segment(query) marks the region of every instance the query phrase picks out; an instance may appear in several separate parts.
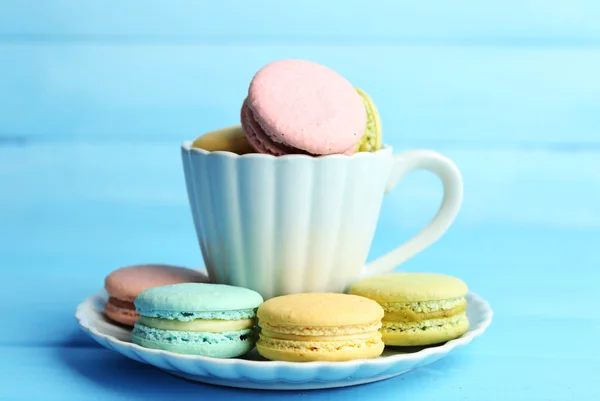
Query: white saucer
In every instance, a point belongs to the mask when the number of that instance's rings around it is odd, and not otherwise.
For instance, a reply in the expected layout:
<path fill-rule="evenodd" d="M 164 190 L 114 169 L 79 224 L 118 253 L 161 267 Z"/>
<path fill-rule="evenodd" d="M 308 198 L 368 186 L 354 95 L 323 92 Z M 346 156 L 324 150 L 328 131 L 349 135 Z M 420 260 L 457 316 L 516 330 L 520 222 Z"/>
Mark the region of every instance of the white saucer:
<path fill-rule="evenodd" d="M 253 351 L 241 358 L 229 359 L 218 359 L 200 356 L 184 355 L 158 350 L 144 348 L 130 342 L 130 330 L 105 318 L 103 312 L 107 294 L 102 290 L 88 298 L 77 307 L 75 315 L 82 329 L 101 345 L 137 361 L 153 365 L 174 375 L 200 382 L 233 387 L 274 390 L 300 390 L 342 387 L 372 382 L 390 378 L 431 363 L 464 346 L 483 333 L 492 321 L 492 310 L 486 301 L 471 292 L 467 296 L 468 307 L 467 311 L 470 327 L 467 333 L 460 338 L 441 345 L 417 349 L 387 348 L 379 358 L 368 360 L 358 360 L 346 362 L 320 362 L 298 363 L 268 361 Z"/>

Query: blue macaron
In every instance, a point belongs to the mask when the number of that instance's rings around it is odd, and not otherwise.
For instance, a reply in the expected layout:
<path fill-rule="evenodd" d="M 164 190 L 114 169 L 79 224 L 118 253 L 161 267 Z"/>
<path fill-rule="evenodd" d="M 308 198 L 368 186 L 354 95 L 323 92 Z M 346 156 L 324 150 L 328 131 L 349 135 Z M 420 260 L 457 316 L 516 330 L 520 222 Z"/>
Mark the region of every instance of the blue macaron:
<path fill-rule="evenodd" d="M 164 350 L 177 353 L 199 355 L 218 358 L 227 358 L 240 356 L 253 349 L 256 338 L 256 310 L 263 302 L 261 295 L 254 291 L 245 288 L 216 284 L 192 283 L 178 284 L 151 288 L 139 294 L 135 300 L 134 304 L 140 316 L 136 323 L 132 332 L 132 342 L 144 347 Z"/>

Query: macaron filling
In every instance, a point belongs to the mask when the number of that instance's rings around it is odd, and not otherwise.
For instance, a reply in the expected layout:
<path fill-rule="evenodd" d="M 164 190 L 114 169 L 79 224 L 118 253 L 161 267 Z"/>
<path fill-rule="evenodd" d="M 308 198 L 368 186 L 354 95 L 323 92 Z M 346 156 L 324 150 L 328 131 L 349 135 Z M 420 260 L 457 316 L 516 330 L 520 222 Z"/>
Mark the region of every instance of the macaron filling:
<path fill-rule="evenodd" d="M 135 306 L 133 302 L 127 301 L 122 300 L 114 297 L 109 297 L 107 303 L 108 304 L 112 306 L 117 308 L 124 309 L 135 310 Z"/>
<path fill-rule="evenodd" d="M 268 136 L 263 128 L 254 116 L 253 112 L 248 105 L 248 100 L 246 99 L 243 104 L 241 112 L 241 123 L 249 142 L 257 151 L 277 156 L 280 156 L 288 154 L 300 154 L 311 155 L 311 154 L 303 150 L 288 146 L 272 139 Z"/>
<path fill-rule="evenodd" d="M 382 336 L 379 330 L 382 325 L 380 321 L 369 324 L 345 326 L 325 327 L 311 327 L 283 325 L 277 327 L 261 324 L 261 330 L 257 344 L 260 353 L 264 353 L 266 349 L 288 351 L 292 350 L 313 353 L 326 353 L 375 348 L 383 349 Z"/>
<path fill-rule="evenodd" d="M 187 322 L 199 319 L 206 320 L 232 320 L 251 319 L 255 317 L 256 315 L 255 309 L 247 309 L 227 311 L 188 311 L 182 312 L 167 310 L 158 310 L 141 308 L 138 305 L 137 310 L 139 314 L 144 316 L 169 320 L 177 320 L 183 322 Z"/>
<path fill-rule="evenodd" d="M 436 301 L 422 301 L 398 303 L 381 303 L 385 313 L 382 321 L 415 322 L 424 321 L 432 319 L 438 319 L 452 317 L 466 312 L 466 300 L 462 297 Z"/>
<path fill-rule="evenodd" d="M 388 332 L 414 332 L 432 330 L 452 327 L 453 326 L 461 326 L 469 323 L 465 314 L 446 318 L 434 319 L 410 322 L 388 321 L 383 321 L 382 330 L 385 335 Z"/>
<path fill-rule="evenodd" d="M 227 320 L 205 320 L 199 319 L 186 322 L 149 317 L 145 316 L 141 316 L 138 320 L 138 323 L 152 328 L 164 330 L 189 331 L 225 332 L 230 331 L 236 331 L 254 328 L 255 323 L 255 319 Z"/>
<path fill-rule="evenodd" d="M 433 319 L 438 319 L 452 317 L 466 312 L 466 303 L 463 304 L 448 310 L 441 310 L 430 312 L 422 312 L 424 313 L 415 312 L 409 309 L 391 311 L 386 312 L 383 319 L 385 321 L 398 321 L 402 322 L 421 321 Z"/>
<path fill-rule="evenodd" d="M 361 340 L 380 339 L 381 335 L 378 331 L 365 333 L 360 333 L 345 335 L 323 335 L 319 336 L 287 334 L 262 330 L 261 335 L 268 339 L 310 342 L 313 341 L 338 341 Z"/>
<path fill-rule="evenodd" d="M 104 311 L 107 316 L 111 319 L 121 324 L 125 324 L 129 326 L 133 326 L 136 320 L 139 316 L 135 309 L 134 304 L 129 302 L 118 299 L 119 298 L 110 297 L 104 307 Z"/>
<path fill-rule="evenodd" d="M 292 351 L 290 350 L 303 351 L 309 353 L 326 353 L 337 352 L 354 349 L 362 349 L 375 348 L 382 349 L 383 345 L 381 341 L 381 334 L 375 332 L 372 337 L 367 339 L 355 339 L 349 338 L 338 340 L 286 340 L 267 338 L 261 336 L 257 344 L 264 353 L 265 348 L 275 350 Z"/>
<path fill-rule="evenodd" d="M 356 147 L 356 152 L 373 152 L 379 150 L 381 147 L 381 123 L 378 111 L 374 103 L 365 92 L 357 88 L 355 88 L 363 100 L 367 116 L 367 123 L 365 131 L 362 138 L 358 143 Z"/>
<path fill-rule="evenodd" d="M 469 321 L 466 315 L 467 304 L 464 297 L 453 298 L 431 301 L 393 302 L 381 303 L 385 313 L 383 318 L 381 331 L 383 340 L 387 345 L 423 345 L 439 343 L 458 337 L 468 330 Z"/>
<path fill-rule="evenodd" d="M 394 330 L 410 329 L 414 327 L 421 327 L 424 331 L 429 327 L 443 325 L 452 323 L 456 317 L 466 316 L 466 301 L 463 296 L 451 299 L 431 301 L 418 301 L 398 303 L 380 303 L 384 310 L 383 325 L 383 329 L 394 327 Z"/>
<path fill-rule="evenodd" d="M 466 301 L 464 297 L 456 297 L 447 299 L 428 301 L 395 302 L 380 302 L 380 304 L 384 309 L 384 311 L 391 311 L 407 309 L 417 312 L 429 312 L 443 310 L 449 310 L 461 305 L 466 305 Z"/>
<path fill-rule="evenodd" d="M 212 332 L 201 332 L 173 330 L 165 330 L 157 329 L 142 325 L 136 324 L 132 333 L 132 338 L 134 342 L 149 341 L 158 343 L 175 344 L 189 344 L 193 343 L 210 344 L 216 345 L 228 342 L 244 342 L 251 343 L 254 336 L 253 331 L 250 329 L 236 331 L 220 332 L 216 333 Z"/>
<path fill-rule="evenodd" d="M 163 349 L 176 352 L 226 358 L 242 355 L 249 351 L 254 345 L 256 338 L 254 317 L 237 319 L 196 319 L 183 321 L 175 319 L 167 319 L 141 315 L 137 321 L 132 332 L 132 342 L 150 348 Z M 185 316 L 187 320 L 191 316 Z"/>
<path fill-rule="evenodd" d="M 265 129 L 261 125 L 259 120 L 255 118 L 254 114 L 246 99 L 243 104 L 241 112 L 241 123 L 251 145 L 258 151 L 276 156 L 280 156 L 290 154 L 301 154 L 311 156 L 320 156 L 302 149 L 290 146 L 283 143 L 275 137 L 270 137 Z M 354 153 L 354 145 L 343 152 L 343 154 L 350 155 Z"/>
<path fill-rule="evenodd" d="M 268 333 L 291 334 L 301 336 L 322 336 L 345 335 L 350 335 L 374 332 L 377 332 L 381 326 L 381 321 L 377 321 L 365 324 L 355 325 L 347 325 L 331 327 L 329 326 L 312 326 L 308 327 L 304 326 L 286 325 L 276 325 L 272 324 L 267 321 L 261 321 L 260 326 L 263 333 Z"/>

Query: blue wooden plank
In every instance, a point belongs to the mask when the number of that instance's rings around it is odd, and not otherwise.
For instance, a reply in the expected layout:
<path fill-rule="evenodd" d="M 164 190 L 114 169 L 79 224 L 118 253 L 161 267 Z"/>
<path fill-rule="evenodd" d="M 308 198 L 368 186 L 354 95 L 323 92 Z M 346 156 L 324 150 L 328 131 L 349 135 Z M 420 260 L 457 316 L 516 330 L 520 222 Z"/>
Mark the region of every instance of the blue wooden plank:
<path fill-rule="evenodd" d="M 409 140 L 436 141 L 465 141 L 492 146 L 566 143 L 598 145 L 600 126 L 596 111 L 600 108 L 600 48 L 507 47 L 365 46 L 277 46 L 131 45 L 3 45 L 0 49 L 0 138 L 103 140 L 133 138 L 146 140 L 175 138 L 179 140 L 191 138 L 207 130 L 232 124 L 239 120 L 239 109 L 253 73 L 267 62 L 284 57 L 298 57 L 318 61 L 339 71 L 354 83 L 370 92 L 380 108 L 387 142 L 398 143 Z"/>
<path fill-rule="evenodd" d="M 215 397 L 280 398 L 282 393 L 249 392 L 188 383 L 100 348 L 79 331 L 73 317 L 75 305 L 102 286 L 104 275 L 123 264 L 152 261 L 198 266 L 201 260 L 187 206 L 177 140 L 150 143 L 136 142 L 43 143 L 0 146 L 0 293 L 0 304 L 12 306 L 3 310 L 3 321 L 11 323 L 0 331 L 0 399 L 31 400 L 51 394 L 60 400 L 159 399 L 175 394 Z M 495 321 L 486 334 L 460 353 L 401 377 L 376 384 L 339 390 L 285 393 L 308 399 L 363 399 L 367 397 L 480 400 L 483 393 L 490 399 L 532 400 L 567 399 L 596 400 L 600 394 L 593 382 L 600 356 L 600 343 L 596 341 L 600 310 L 579 306 L 600 304 L 597 282 L 600 253 L 594 252 L 600 239 L 600 168 L 597 150 L 461 149 L 439 145 L 434 147 L 455 160 L 464 173 L 466 186 L 465 206 L 456 224 L 441 241 L 401 267 L 408 271 L 440 271 L 463 278 L 472 290 L 488 299 L 495 311 Z M 429 175 L 417 174 L 408 177 L 401 187 L 386 198 L 371 257 L 377 256 L 414 232 L 430 216 L 438 202 L 439 184 Z M 399 150 L 416 147 L 420 142 L 397 141 Z"/>
<path fill-rule="evenodd" d="M 136 41 L 177 40 L 206 42 L 299 43 L 345 43 L 393 41 L 474 42 L 482 41 L 503 42 L 524 41 L 582 43 L 600 40 L 600 28 L 597 23 L 600 5 L 592 0 L 563 1 L 531 0 L 526 2 L 511 0 L 501 2 L 485 3 L 469 0 L 437 3 L 387 0 L 371 1 L 367 6 L 362 0 L 322 2 L 318 0 L 288 1 L 283 4 L 279 0 L 244 1 L 229 0 L 218 2 L 179 1 L 176 5 L 160 0 L 122 2 L 97 0 L 82 2 L 67 0 L 44 2 L 29 0 L 4 0 L 0 14 L 0 40 L 94 40 L 109 41 L 132 40 Z"/>
<path fill-rule="evenodd" d="M 163 208 L 169 215 L 155 215 L 156 222 L 167 226 L 172 216 L 177 219 L 172 223 L 179 226 L 189 213 L 178 142 L 146 143 L 42 144 L 19 147 L 0 147 L 0 188 L 4 189 L 2 196 L 1 221 L 19 230 L 18 221 L 35 216 L 30 214 L 33 210 L 47 220 L 36 221 L 40 227 L 47 223 L 50 228 L 62 222 L 63 231 L 89 216 L 102 225 L 116 212 L 115 219 L 126 224 L 135 223 L 135 208 L 140 208 L 140 213 L 151 213 L 152 208 Z M 595 151 L 567 152 L 512 150 L 454 149 L 433 145 L 433 149 L 444 153 L 455 161 L 463 173 L 465 182 L 465 201 L 457 222 L 458 226 L 475 227 L 505 223 L 544 228 L 600 229 L 600 162 Z M 438 180 L 427 173 L 418 172 L 408 176 L 384 201 L 384 223 L 411 231 L 422 225 L 432 216 L 441 198 Z M 420 146 L 406 142 L 397 145 L 397 151 Z"/>

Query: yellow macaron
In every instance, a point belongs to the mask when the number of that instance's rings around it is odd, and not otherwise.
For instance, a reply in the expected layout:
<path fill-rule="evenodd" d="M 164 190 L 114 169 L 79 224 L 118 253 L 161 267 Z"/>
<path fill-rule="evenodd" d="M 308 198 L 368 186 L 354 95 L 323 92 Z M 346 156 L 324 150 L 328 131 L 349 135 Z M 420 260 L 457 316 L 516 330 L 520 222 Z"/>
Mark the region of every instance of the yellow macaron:
<path fill-rule="evenodd" d="M 421 273 L 394 273 L 368 278 L 360 281 L 351 287 L 350 293 L 369 298 L 379 303 L 385 311 L 381 330 L 384 344 L 394 346 L 404 346 L 427 345 L 442 343 L 461 336 L 468 330 L 469 322 L 466 313 L 467 304 L 465 299 L 468 289 L 466 284 L 457 278 L 441 274 Z"/>
<path fill-rule="evenodd" d="M 242 127 L 238 125 L 209 132 L 200 136 L 193 141 L 192 146 L 194 148 L 198 148 L 213 152 L 216 151 L 226 151 L 241 155 L 256 152 L 250 145 L 246 138 Z"/>
<path fill-rule="evenodd" d="M 259 353 L 266 359 L 296 362 L 321 361 L 343 361 L 376 358 L 382 353 L 384 347 L 379 330 L 384 312 L 377 302 L 356 295 L 329 293 L 308 293 L 288 295 L 272 298 L 261 305 L 257 312 L 258 322 L 261 332 L 256 346 Z"/>

